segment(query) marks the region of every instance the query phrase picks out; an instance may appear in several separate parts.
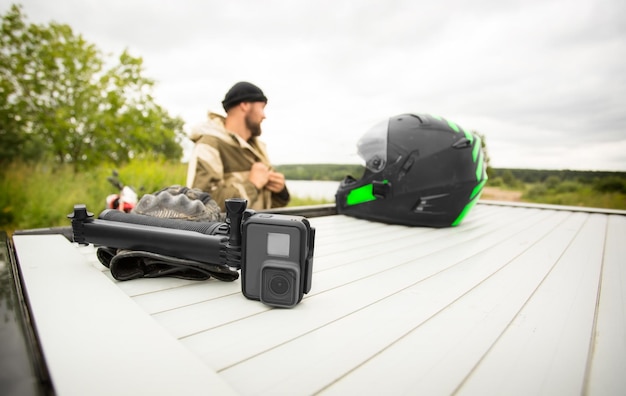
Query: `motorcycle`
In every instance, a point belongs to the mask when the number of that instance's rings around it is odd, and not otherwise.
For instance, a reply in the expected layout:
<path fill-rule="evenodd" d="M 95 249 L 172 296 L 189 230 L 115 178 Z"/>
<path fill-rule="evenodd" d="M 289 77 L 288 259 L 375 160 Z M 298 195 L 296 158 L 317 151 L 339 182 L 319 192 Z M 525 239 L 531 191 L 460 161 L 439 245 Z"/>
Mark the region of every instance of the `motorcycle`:
<path fill-rule="evenodd" d="M 112 175 L 107 178 L 107 181 L 116 188 L 118 189 L 118 193 L 108 195 L 106 199 L 106 208 L 118 210 L 128 213 L 131 212 L 138 202 L 138 195 L 133 187 L 123 184 L 119 178 L 118 171 L 112 171 Z"/>

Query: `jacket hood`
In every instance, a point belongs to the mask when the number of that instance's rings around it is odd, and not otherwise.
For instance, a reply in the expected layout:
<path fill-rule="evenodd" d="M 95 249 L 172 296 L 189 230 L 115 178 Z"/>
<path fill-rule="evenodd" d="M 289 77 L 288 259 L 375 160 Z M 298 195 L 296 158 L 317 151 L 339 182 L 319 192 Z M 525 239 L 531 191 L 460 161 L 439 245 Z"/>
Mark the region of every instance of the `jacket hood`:
<path fill-rule="evenodd" d="M 207 121 L 199 124 L 194 125 L 188 133 L 188 138 L 195 143 L 204 135 L 210 135 L 223 134 L 224 128 L 225 117 L 217 113 L 209 112 Z"/>

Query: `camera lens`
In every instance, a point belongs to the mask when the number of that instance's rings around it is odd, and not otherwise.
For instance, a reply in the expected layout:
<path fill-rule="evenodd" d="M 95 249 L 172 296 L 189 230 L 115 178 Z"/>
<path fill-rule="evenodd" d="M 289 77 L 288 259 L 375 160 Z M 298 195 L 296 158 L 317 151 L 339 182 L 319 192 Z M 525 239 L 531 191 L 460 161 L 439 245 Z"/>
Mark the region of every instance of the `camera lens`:
<path fill-rule="evenodd" d="M 261 270 L 260 295 L 260 301 L 268 305 L 276 307 L 292 307 L 296 305 L 302 297 L 299 283 L 301 279 L 300 270 L 294 263 L 267 260 L 264 264 Z"/>
<path fill-rule="evenodd" d="M 281 275 L 276 275 L 270 280 L 269 287 L 272 293 L 279 295 L 283 295 L 289 291 L 289 280 L 285 277 Z"/>

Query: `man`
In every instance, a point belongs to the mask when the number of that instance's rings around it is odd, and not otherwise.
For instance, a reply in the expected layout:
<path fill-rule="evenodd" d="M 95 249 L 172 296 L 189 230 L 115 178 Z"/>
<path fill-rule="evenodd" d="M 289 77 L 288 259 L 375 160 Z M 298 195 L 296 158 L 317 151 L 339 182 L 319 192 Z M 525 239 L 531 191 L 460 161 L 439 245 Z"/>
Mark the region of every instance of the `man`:
<path fill-rule="evenodd" d="M 248 82 L 238 82 L 226 94 L 222 102 L 227 117 L 210 112 L 208 122 L 195 126 L 191 131 L 189 138 L 196 143 L 188 165 L 187 186 L 208 192 L 219 205 L 222 211 L 225 211 L 225 198 L 245 198 L 248 202 L 248 208 L 256 210 L 286 206 L 290 198 L 283 174 L 273 171 L 269 161 L 265 146 L 258 138 L 261 134 L 261 123 L 265 117 L 264 110 L 268 100 L 261 89 Z"/>

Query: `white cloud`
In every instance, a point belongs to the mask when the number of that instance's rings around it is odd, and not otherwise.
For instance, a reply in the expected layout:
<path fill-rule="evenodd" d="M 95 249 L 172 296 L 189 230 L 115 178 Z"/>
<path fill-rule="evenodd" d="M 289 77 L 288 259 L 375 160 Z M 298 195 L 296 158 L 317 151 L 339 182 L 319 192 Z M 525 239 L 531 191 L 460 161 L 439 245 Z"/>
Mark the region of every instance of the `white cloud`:
<path fill-rule="evenodd" d="M 156 96 L 160 104 L 192 125 L 204 118 L 209 108 L 220 110 L 224 93 L 235 81 L 248 80 L 260 86 L 269 98 L 263 136 L 275 163 L 312 162 L 360 162 L 354 151 L 357 139 L 380 119 L 411 111 L 438 114 L 485 135 L 494 167 L 515 167 L 626 170 L 624 143 L 626 126 L 626 26 L 621 20 L 626 13 L 626 2 L 619 0 L 546 0 L 502 1 L 495 0 L 422 2 L 390 0 L 357 1 L 303 0 L 233 1 L 67 0 L 22 0 L 30 21 L 66 23 L 105 51 L 118 55 L 125 48 L 144 59 L 147 75 L 157 81 Z M 0 11 L 5 12 L 11 3 L 0 0 Z"/>

